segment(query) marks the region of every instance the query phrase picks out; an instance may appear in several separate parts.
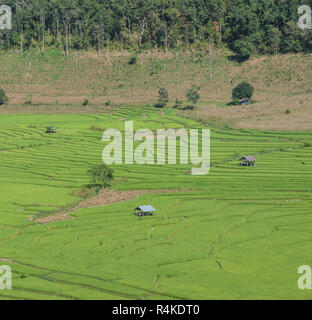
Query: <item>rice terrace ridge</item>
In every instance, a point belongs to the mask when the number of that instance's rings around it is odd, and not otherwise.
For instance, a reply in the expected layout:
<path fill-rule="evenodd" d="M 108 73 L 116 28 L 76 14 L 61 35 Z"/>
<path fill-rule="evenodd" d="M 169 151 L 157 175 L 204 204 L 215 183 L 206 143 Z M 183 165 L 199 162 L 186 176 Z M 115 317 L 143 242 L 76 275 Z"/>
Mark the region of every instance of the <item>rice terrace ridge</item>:
<path fill-rule="evenodd" d="M 311 3 L 299 1 L 213 0 L 166 1 L 156 0 L 87 0 L 5 0 L 0 5 L 0 300 L 79 300 L 103 300 L 103 311 L 113 317 L 153 318 L 157 315 L 201 316 L 207 300 L 310 300 L 312 296 L 312 247 L 311 236 L 312 214 L 312 54 Z"/>

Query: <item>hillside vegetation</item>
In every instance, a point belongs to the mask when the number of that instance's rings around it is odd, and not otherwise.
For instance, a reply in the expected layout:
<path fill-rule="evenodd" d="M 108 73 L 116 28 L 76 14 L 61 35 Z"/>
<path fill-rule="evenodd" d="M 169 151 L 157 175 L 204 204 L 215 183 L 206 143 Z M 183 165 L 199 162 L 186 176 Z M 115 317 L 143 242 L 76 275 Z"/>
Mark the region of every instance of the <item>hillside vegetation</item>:
<path fill-rule="evenodd" d="M 96 0 L 7 0 L 5 5 L 10 5 L 13 15 L 13 29 L 0 33 L 0 50 L 17 49 L 21 52 L 37 47 L 43 54 L 48 47 L 54 47 L 67 56 L 74 49 L 88 50 L 92 48 L 99 50 L 106 48 L 131 49 L 149 49 L 157 47 L 165 49 L 198 48 L 216 46 L 221 47 L 225 46 L 234 50 L 238 59 L 244 60 L 255 54 L 268 54 L 302 52 L 311 52 L 312 46 L 312 33 L 307 30 L 300 30 L 298 26 L 298 9 L 301 4 L 310 4 L 301 0 L 261 0 L 174 0 L 170 1 L 158 0 L 108 0 L 104 1 Z"/>
<path fill-rule="evenodd" d="M 66 59 L 58 50 L 48 50 L 43 57 L 38 51 L 33 50 L 21 56 L 15 53 L 4 53 L 0 55 L 2 74 L 0 85 L 9 97 L 9 104 L 0 108 L 1 113 L 27 112 L 44 113 L 96 112 L 108 111 L 117 106 L 152 106 L 157 101 L 159 88 L 166 88 L 169 93 L 169 109 L 174 105 L 176 99 L 186 100 L 185 95 L 188 89 L 193 85 L 201 86 L 200 94 L 201 98 L 195 110 L 182 112 L 181 115 L 199 120 L 210 125 L 265 129 L 288 130 L 311 130 L 312 118 L 311 102 L 312 98 L 311 82 L 312 74 L 312 60 L 310 54 L 289 54 L 254 58 L 241 64 L 231 59 L 231 53 L 223 50 L 214 50 L 211 56 L 205 51 L 178 52 L 146 51 L 138 55 L 137 63 L 129 66 L 129 60 L 132 54 L 125 51 L 117 52 L 103 51 L 99 53 L 83 52 L 75 52 Z M 255 87 L 254 103 L 247 107 L 226 106 L 231 101 L 232 89 L 242 81 L 249 81 Z M 82 106 L 86 98 L 89 104 Z"/>

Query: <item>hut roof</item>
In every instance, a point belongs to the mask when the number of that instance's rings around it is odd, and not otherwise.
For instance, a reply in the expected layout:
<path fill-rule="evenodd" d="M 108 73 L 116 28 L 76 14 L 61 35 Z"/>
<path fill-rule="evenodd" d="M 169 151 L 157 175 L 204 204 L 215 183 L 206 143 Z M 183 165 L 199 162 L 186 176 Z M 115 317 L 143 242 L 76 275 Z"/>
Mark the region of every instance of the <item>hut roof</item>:
<path fill-rule="evenodd" d="M 144 206 L 139 206 L 134 210 L 141 210 L 143 212 L 152 212 L 156 211 L 154 207 L 150 205 L 146 205 Z"/>
<path fill-rule="evenodd" d="M 257 160 L 254 156 L 250 155 L 246 156 L 245 156 L 240 159 L 241 160 L 245 160 L 253 162 Z"/>

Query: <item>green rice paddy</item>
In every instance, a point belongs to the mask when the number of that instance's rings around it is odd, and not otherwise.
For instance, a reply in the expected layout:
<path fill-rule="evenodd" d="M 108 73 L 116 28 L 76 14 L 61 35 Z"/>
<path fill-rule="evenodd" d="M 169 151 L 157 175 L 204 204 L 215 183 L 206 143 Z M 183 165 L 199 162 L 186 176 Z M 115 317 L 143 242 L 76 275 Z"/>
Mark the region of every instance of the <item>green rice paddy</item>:
<path fill-rule="evenodd" d="M 173 110 L 166 110 L 164 116 L 151 108 L 117 108 L 109 114 L 67 114 L 51 115 L 11 114 L 0 116 L 0 264 L 10 265 L 13 273 L 12 290 L 0 290 L 0 299 L 312 299 L 312 291 L 297 289 L 298 267 L 302 265 L 312 265 L 312 181 L 311 177 L 312 163 L 311 132 L 268 132 L 252 130 L 211 129 L 211 172 L 205 176 L 193 176 L 187 173 L 193 165 L 114 165 L 115 179 L 112 187 L 119 190 L 158 189 L 173 189 L 173 193 L 147 194 L 137 199 L 103 207 L 87 208 L 71 213 L 75 219 L 42 224 L 26 219 L 33 215 L 46 215 L 74 205 L 81 200 L 74 192 L 90 182 L 86 172 L 92 164 L 100 164 L 104 145 L 101 139 L 103 131 L 90 128 L 115 128 L 123 130 L 124 123 L 121 118 L 134 121 L 135 129 L 146 128 L 154 130 L 162 128 L 200 128 L 200 124 L 177 116 Z M 133 208 L 143 204 L 153 205 L 157 211 L 155 216 L 139 219 L 134 215 Z M 239 167 L 239 157 L 251 153 L 258 158 L 258 166 L 253 168 Z M 54 124 L 59 132 L 54 135 L 45 134 L 45 127 Z"/>

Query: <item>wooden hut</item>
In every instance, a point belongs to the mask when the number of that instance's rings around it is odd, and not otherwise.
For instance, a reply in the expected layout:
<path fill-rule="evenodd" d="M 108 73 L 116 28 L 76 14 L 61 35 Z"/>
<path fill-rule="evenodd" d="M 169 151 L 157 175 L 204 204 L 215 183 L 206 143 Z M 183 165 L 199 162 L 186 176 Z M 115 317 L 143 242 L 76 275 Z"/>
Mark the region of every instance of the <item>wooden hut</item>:
<path fill-rule="evenodd" d="M 244 98 L 240 100 L 240 105 L 249 105 L 250 104 L 250 100 L 248 98 Z"/>
<path fill-rule="evenodd" d="M 56 127 L 54 126 L 49 126 L 48 128 L 47 126 L 46 133 L 56 133 Z"/>
<path fill-rule="evenodd" d="M 156 211 L 154 207 L 150 205 L 146 205 L 144 206 L 139 206 L 135 208 L 136 214 L 138 216 L 144 216 L 153 215 L 155 211 Z"/>
<path fill-rule="evenodd" d="M 246 156 L 245 156 L 240 159 L 241 163 L 241 166 L 248 166 L 248 167 L 252 166 L 256 166 L 256 160 L 257 160 L 254 156 L 250 155 Z"/>

